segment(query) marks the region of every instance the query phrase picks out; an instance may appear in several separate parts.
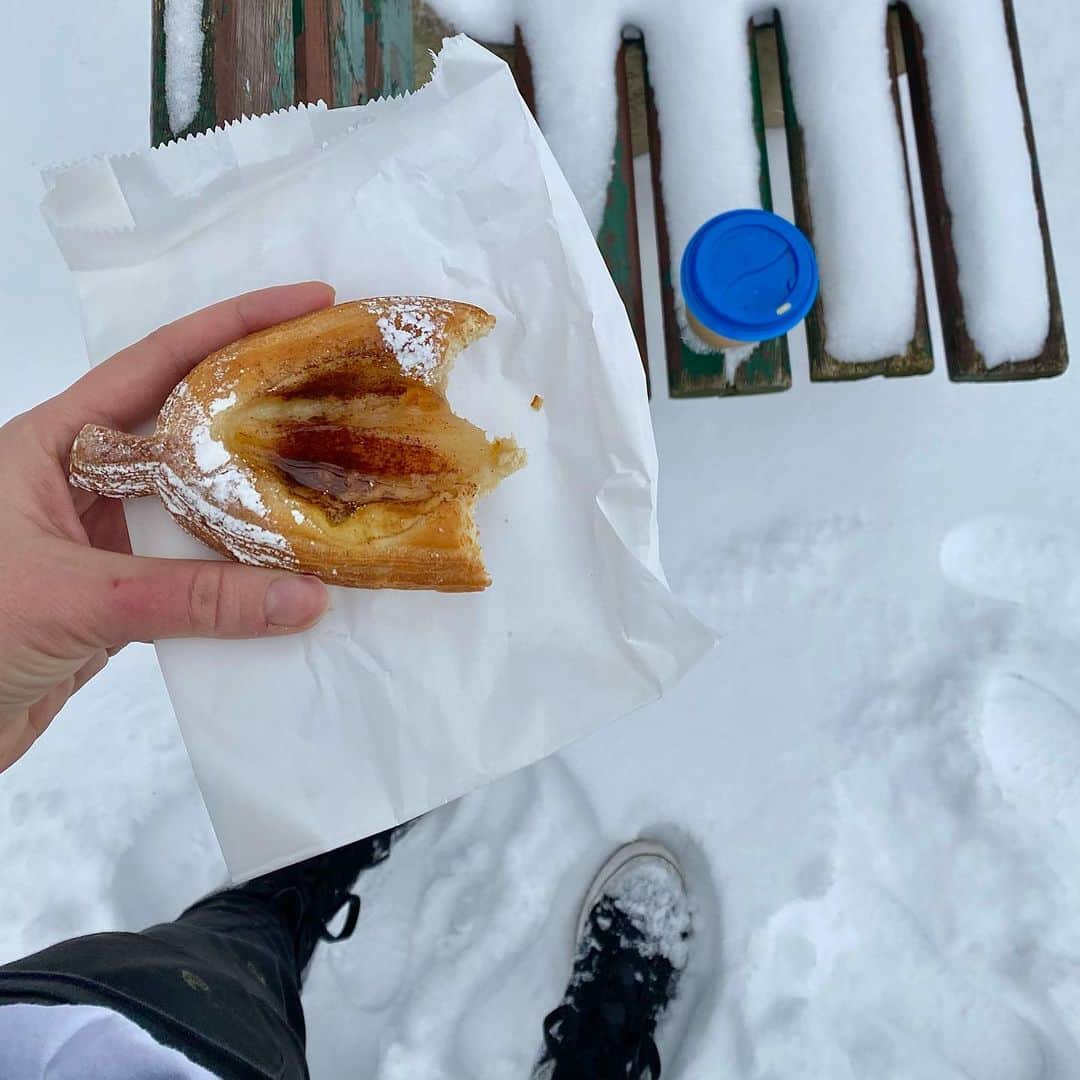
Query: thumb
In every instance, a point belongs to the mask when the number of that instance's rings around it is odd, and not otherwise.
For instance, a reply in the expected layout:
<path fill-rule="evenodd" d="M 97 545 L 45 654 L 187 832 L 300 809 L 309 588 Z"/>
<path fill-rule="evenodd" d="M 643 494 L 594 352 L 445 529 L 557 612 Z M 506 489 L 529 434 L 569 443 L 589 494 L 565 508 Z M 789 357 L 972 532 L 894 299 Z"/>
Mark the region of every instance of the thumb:
<path fill-rule="evenodd" d="M 328 602 L 327 588 L 316 578 L 243 566 L 227 562 L 163 559 L 117 556 L 105 581 L 106 592 L 95 620 L 103 647 L 134 641 L 146 641 L 181 637 L 246 638 L 295 632 L 312 626 L 325 612 Z"/>

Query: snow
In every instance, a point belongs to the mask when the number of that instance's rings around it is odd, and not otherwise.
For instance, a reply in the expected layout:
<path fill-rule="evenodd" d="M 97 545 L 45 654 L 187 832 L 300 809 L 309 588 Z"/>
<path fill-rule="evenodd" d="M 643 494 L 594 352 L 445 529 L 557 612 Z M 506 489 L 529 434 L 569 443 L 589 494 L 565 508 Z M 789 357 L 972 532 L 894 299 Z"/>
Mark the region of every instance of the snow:
<path fill-rule="evenodd" d="M 204 36 L 201 23 L 203 0 L 165 0 L 164 18 L 165 28 L 165 75 L 166 103 L 170 128 L 175 133 L 183 132 L 194 120 L 198 107 L 202 81 L 202 59 Z"/>
<path fill-rule="evenodd" d="M 319 951 L 305 992 L 313 1080 L 526 1076 L 539 1046 L 541 1017 L 559 1002 L 570 970 L 578 902 L 597 868 L 621 841 L 654 835 L 680 856 L 693 904 L 694 928 L 666 1073 L 684 1080 L 869 1077 L 900 1080 L 1074 1080 L 1080 1072 L 1080 497 L 1075 482 L 1080 373 L 1029 385 L 954 386 L 941 368 L 923 379 L 812 385 L 797 354 L 791 392 L 760 399 L 668 401 L 659 377 L 653 405 L 661 466 L 661 535 L 671 584 L 724 635 L 718 650 L 671 695 L 556 757 L 426 816 L 364 881 L 362 920 L 352 941 Z M 0 962 L 76 934 L 165 920 L 222 880 L 224 870 L 149 648 L 131 645 L 78 696 L 27 756 L 0 778 Z M 98 8 L 17 6 L 11 39 L 36 44 L 12 54 L 10 77 L 29 103 L 0 119 L 9 167 L 0 178 L 4 260 L 0 302 L 7 358 L 0 398 L 6 416 L 67 385 L 84 367 L 76 308 L 59 259 L 34 210 L 40 191 L 33 165 L 146 140 L 148 29 L 144 0 Z M 1080 32 L 1070 0 L 1019 0 L 1017 7 L 1068 326 L 1080 326 L 1080 208 L 1077 203 Z M 39 57 L 64 51 L 70 63 L 45 69 Z"/>
<path fill-rule="evenodd" d="M 818 0 L 814 5 L 794 4 L 785 9 L 783 23 L 799 120 L 805 136 L 808 182 L 812 196 L 815 244 L 822 276 L 830 354 L 842 362 L 904 354 L 915 334 L 918 280 L 903 148 L 889 81 L 882 5 L 838 0 Z M 858 146 L 853 145 L 852 132 L 860 132 Z"/>
<path fill-rule="evenodd" d="M 911 7 L 924 32 L 935 125 L 939 131 L 943 176 L 949 198 L 968 330 L 990 366 L 1039 354 L 1049 330 L 1049 305 L 1042 250 L 1019 99 L 1008 76 L 1012 69 L 1004 22 L 997 13 L 999 0 L 966 0 L 944 6 L 937 0 L 913 0 Z"/>
<path fill-rule="evenodd" d="M 643 30 L 662 133 L 662 173 L 674 266 L 698 225 L 722 210 L 760 206 L 758 149 L 753 133 L 745 25 L 760 7 L 751 0 L 609 0 L 585 5 L 576 0 L 506 0 L 499 19 L 494 0 L 433 0 L 433 7 L 457 27 L 482 39 L 510 41 L 517 21 L 529 48 L 540 122 L 595 232 L 602 219 L 615 135 L 614 59 L 623 26 Z M 842 361 L 867 360 L 905 352 L 914 332 L 917 277 L 903 156 L 889 85 L 884 0 L 783 0 L 778 4 L 787 34 L 797 112 L 805 133 L 811 201 L 831 355 Z M 1038 354 L 1050 322 L 1042 250 L 1018 96 L 998 0 L 916 0 L 912 6 L 923 27 L 945 182 L 951 205 L 968 328 L 989 366 Z M 678 298 L 678 313 L 687 344 L 698 346 Z"/>
<path fill-rule="evenodd" d="M 659 859 L 628 868 L 613 880 L 607 892 L 615 906 L 625 914 L 643 936 L 635 945 L 640 954 L 647 957 L 661 955 L 668 959 L 676 970 L 685 969 L 689 951 L 686 939 L 692 928 L 691 914 L 682 882 L 674 868 Z"/>

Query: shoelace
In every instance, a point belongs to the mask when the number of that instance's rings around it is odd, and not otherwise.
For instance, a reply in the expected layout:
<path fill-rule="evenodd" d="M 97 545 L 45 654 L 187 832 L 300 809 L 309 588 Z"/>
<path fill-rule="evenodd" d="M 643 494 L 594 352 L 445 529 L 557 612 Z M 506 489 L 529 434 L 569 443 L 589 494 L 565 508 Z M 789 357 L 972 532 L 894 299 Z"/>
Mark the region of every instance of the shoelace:
<path fill-rule="evenodd" d="M 577 983 L 570 998 L 544 1019 L 544 1036 L 548 1058 L 556 1064 L 551 1080 L 660 1080 L 661 1062 L 652 1031 L 655 1024 L 656 988 L 630 961 L 619 959 L 596 966 L 591 977 Z"/>
<path fill-rule="evenodd" d="M 361 900 L 359 896 L 353 893 L 347 893 L 345 899 L 348 909 L 342 929 L 335 934 L 330 932 L 328 925 L 324 922 L 320 937 L 322 941 L 330 943 L 343 941 L 351 937 L 356 927 L 361 909 Z"/>
<path fill-rule="evenodd" d="M 305 966 L 314 949 L 315 940 L 338 942 L 348 939 L 356 929 L 361 909 L 360 896 L 327 882 L 315 873 L 303 886 L 297 883 L 288 884 L 276 894 L 276 902 L 283 906 L 296 930 L 297 940 L 297 960 L 301 968 Z M 347 905 L 345 920 L 340 930 L 335 933 L 329 929 L 329 922 Z"/>

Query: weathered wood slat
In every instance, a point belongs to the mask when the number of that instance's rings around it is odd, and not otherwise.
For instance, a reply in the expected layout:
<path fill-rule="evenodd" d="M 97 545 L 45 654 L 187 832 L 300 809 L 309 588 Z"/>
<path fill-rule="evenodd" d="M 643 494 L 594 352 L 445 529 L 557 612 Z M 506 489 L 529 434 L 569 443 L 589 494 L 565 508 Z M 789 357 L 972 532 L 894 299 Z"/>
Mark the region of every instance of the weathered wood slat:
<path fill-rule="evenodd" d="M 151 144 L 155 146 L 171 140 L 175 135 L 169 122 L 166 99 L 165 54 L 164 0 L 151 0 Z"/>
<path fill-rule="evenodd" d="M 367 98 L 365 30 L 365 16 L 362 0 L 294 0 L 295 8 L 303 15 L 296 39 L 297 100 L 311 102 L 322 100 L 332 107 L 356 105 Z"/>
<path fill-rule="evenodd" d="M 211 0 L 213 13 L 211 27 L 215 40 L 212 72 L 216 123 L 276 110 L 295 103 L 295 65 L 292 0 Z"/>
<path fill-rule="evenodd" d="M 901 75 L 906 73 L 901 29 L 897 13 L 890 8 L 887 26 L 891 89 L 897 126 L 903 151 L 908 194 L 909 216 L 916 259 L 915 267 L 917 278 L 915 334 L 904 355 L 886 359 L 883 373 L 886 377 L 927 374 L 933 370 L 934 363 L 924 271 L 919 251 L 914 201 L 915 195 L 911 180 L 913 164 L 909 155 L 908 141 L 905 136 L 900 81 Z"/>
<path fill-rule="evenodd" d="M 627 74 L 627 58 L 631 43 L 623 42 L 617 55 L 615 69 L 617 96 L 617 122 L 613 161 L 613 175 L 608 188 L 603 219 L 597 238 L 598 244 L 629 315 L 648 382 L 650 382 L 636 200 L 629 93 Z"/>
<path fill-rule="evenodd" d="M 303 102 L 315 102 L 321 100 L 332 105 L 332 79 L 330 53 L 328 0 L 293 0 L 295 68 L 295 87 L 297 100 Z"/>
<path fill-rule="evenodd" d="M 364 16 L 366 91 L 367 98 L 396 95 L 412 89 L 413 65 L 413 45 L 412 0 L 364 0 Z"/>
<path fill-rule="evenodd" d="M 184 132 L 174 132 L 169 123 L 166 96 L 165 0 L 151 0 L 152 28 L 152 133 L 155 146 L 187 133 L 202 131 L 236 118 L 275 110 L 296 102 L 324 100 L 332 107 L 356 104 L 375 96 L 400 93 L 412 88 L 412 9 L 410 0 L 204 0 L 202 24 L 204 32 L 203 75 L 198 112 Z"/>
<path fill-rule="evenodd" d="M 199 107 L 191 124 L 181 132 L 173 131 L 169 123 L 166 99 L 167 62 L 164 21 L 164 0 L 152 0 L 152 138 L 155 145 L 187 133 L 202 131 L 241 116 L 269 112 L 294 103 L 295 97 L 295 68 L 292 0 L 204 0 L 202 23 L 204 34 L 203 60 Z"/>
<path fill-rule="evenodd" d="M 656 223 L 669 388 L 671 397 L 723 396 L 783 391 L 791 387 L 791 370 L 786 336 L 762 343 L 737 370 L 734 379 L 728 377 L 724 352 L 699 353 L 689 348 L 682 338 L 675 310 L 674 278 L 679 268 L 672 265 L 670 237 L 667 230 L 661 171 L 661 133 L 652 90 L 646 77 L 647 111 Z M 751 59 L 751 91 L 753 95 L 755 128 L 761 159 L 760 181 L 762 206 L 772 209 L 772 197 L 766 146 L 759 63 L 753 23 L 748 26 L 748 43 Z"/>
<path fill-rule="evenodd" d="M 823 280 L 822 290 L 805 323 L 808 347 L 811 379 L 815 381 L 843 381 L 882 375 L 891 377 L 925 374 L 934 369 L 926 301 L 921 268 L 916 258 L 918 281 L 915 334 L 904 353 L 862 362 L 846 362 L 838 360 L 828 352 L 826 305 L 828 282 Z M 777 42 L 794 210 L 796 225 L 814 242 L 814 223 L 808 177 L 805 137 L 799 121 L 787 49 L 782 28 L 781 16 L 777 12 L 774 31 Z M 887 41 L 897 126 L 903 141 L 901 109 L 897 80 L 899 72 L 890 39 Z M 918 252 L 912 192 L 908 181 L 909 212 L 913 251 Z"/>
<path fill-rule="evenodd" d="M 988 368 L 966 327 L 964 302 L 959 283 L 959 269 L 952 231 L 952 213 L 945 190 L 940 158 L 939 140 L 932 115 L 931 96 L 921 31 L 907 4 L 898 4 L 918 145 L 943 332 L 950 376 L 954 381 L 1006 381 L 1051 377 L 1063 374 L 1069 363 L 1062 308 L 1039 168 L 1013 4 L 1012 0 L 1003 0 L 1003 10 L 1023 116 L 1042 241 L 1050 304 L 1050 331 L 1042 353 L 1033 359 Z"/>

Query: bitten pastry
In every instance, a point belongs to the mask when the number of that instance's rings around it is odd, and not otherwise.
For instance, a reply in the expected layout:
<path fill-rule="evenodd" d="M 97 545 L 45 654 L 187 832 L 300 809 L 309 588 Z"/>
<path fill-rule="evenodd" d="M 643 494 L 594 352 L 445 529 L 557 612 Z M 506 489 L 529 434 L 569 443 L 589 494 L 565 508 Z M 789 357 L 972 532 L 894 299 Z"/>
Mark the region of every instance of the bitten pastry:
<path fill-rule="evenodd" d="M 157 495 L 181 526 L 214 549 L 241 562 L 314 574 L 328 583 L 355 587 L 476 591 L 489 586 L 473 516 L 475 501 L 524 464 L 526 455 L 509 437 L 489 440 L 482 430 L 453 414 L 445 396 L 446 380 L 457 353 L 493 328 L 494 317 L 469 304 L 424 297 L 382 297 L 341 304 L 255 333 L 207 357 L 175 388 L 161 410 L 154 435 L 144 438 L 87 425 L 71 448 L 70 482 L 109 497 Z"/>

